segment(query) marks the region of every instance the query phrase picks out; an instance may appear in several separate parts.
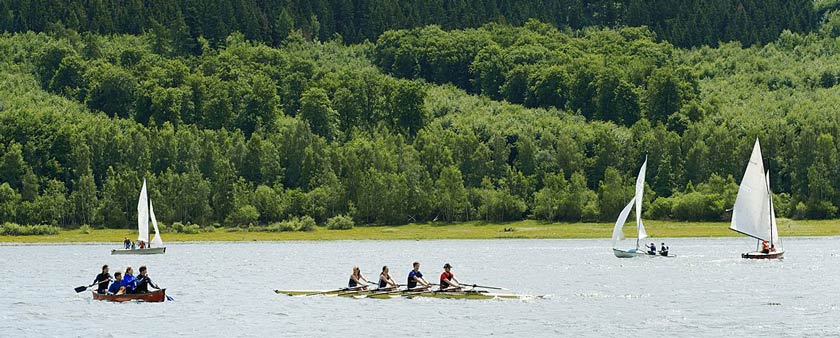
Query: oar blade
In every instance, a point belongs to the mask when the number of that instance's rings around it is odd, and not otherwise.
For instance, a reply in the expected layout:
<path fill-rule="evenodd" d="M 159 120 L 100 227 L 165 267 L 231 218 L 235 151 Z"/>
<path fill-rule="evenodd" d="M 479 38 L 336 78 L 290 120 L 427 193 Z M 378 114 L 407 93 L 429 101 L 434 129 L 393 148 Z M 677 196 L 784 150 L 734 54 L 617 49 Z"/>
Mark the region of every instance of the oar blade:
<path fill-rule="evenodd" d="M 86 286 L 80 286 L 75 288 L 74 289 L 76 293 L 78 293 L 82 292 L 86 290 L 87 290 L 88 287 Z"/>

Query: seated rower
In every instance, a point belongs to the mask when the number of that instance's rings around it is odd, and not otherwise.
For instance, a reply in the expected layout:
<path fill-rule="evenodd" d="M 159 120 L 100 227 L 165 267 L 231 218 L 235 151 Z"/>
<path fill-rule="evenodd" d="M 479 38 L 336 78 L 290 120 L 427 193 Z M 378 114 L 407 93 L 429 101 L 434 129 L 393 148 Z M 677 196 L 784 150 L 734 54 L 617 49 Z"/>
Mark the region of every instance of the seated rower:
<path fill-rule="evenodd" d="M 647 253 L 651 255 L 656 255 L 657 253 L 657 252 L 656 248 L 655 243 L 651 242 L 650 245 L 644 245 L 648 248 L 648 252 Z"/>
<path fill-rule="evenodd" d="M 139 269 L 139 275 L 135 281 L 136 286 L 134 292 L 135 293 L 149 293 L 148 287 L 150 286 L 156 289 L 160 289 L 156 284 L 152 282 L 152 281 L 148 275 L 148 272 L 146 266 L 141 266 Z"/>
<path fill-rule="evenodd" d="M 393 280 L 389 274 L 389 268 L 383 265 L 382 272 L 380 273 L 378 286 L 380 290 L 395 290 L 399 288 L 399 285 Z"/>
<path fill-rule="evenodd" d="M 664 242 L 662 242 L 660 247 L 659 254 L 662 256 L 668 256 L 669 247 L 666 246 Z"/>
<path fill-rule="evenodd" d="M 133 274 L 133 270 L 131 266 L 128 266 L 125 271 L 123 277 L 123 281 L 122 285 L 125 293 L 135 293 L 136 283 L 135 285 L 136 279 Z"/>
<path fill-rule="evenodd" d="M 97 284 L 97 292 L 104 295 L 108 288 L 108 283 L 111 279 L 111 275 L 109 273 L 109 265 L 102 265 L 102 272 L 95 277 L 95 279 L 91 285 Z"/>
<path fill-rule="evenodd" d="M 359 267 L 353 267 L 353 272 L 350 277 L 348 285 L 349 288 L 355 290 L 367 290 L 367 284 L 371 282 L 369 282 L 361 275 Z"/>
<path fill-rule="evenodd" d="M 107 291 L 109 295 L 110 294 L 114 294 L 112 295 L 120 294 L 124 293 L 125 289 L 124 290 L 123 284 L 122 273 L 118 271 L 119 272 L 115 272 L 114 276 L 114 280 L 111 284 Z"/>
<path fill-rule="evenodd" d="M 460 282 L 456 279 L 454 275 L 451 271 L 451 266 L 448 262 L 444 266 L 445 271 L 441 274 L 440 278 L 439 291 L 461 291 L 462 289 Z"/>
<path fill-rule="evenodd" d="M 413 270 L 409 273 L 407 281 L 407 290 L 425 290 L 431 288 L 431 284 L 424 279 L 422 274 L 419 269 L 421 263 L 417 262 L 413 262 Z"/>

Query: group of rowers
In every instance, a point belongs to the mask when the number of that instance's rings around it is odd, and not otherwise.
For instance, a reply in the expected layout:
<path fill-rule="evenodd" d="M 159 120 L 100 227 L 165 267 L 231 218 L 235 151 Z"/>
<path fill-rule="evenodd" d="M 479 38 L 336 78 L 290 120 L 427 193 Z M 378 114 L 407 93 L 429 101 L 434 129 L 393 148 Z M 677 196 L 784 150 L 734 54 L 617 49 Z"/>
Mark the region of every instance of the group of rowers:
<path fill-rule="evenodd" d="M 389 273 L 389 268 L 384 265 L 380 274 L 378 283 L 371 282 L 361 275 L 360 267 L 354 267 L 348 283 L 348 289 L 355 290 L 368 290 L 368 284 L 377 284 L 380 291 L 393 291 L 398 290 L 400 286 L 406 286 L 409 291 L 430 291 L 434 285 L 440 286 L 438 291 L 462 291 L 464 287 L 455 277 L 451 271 L 452 267 L 448 262 L 443 267 L 444 270 L 440 276 L 438 284 L 431 283 L 424 279 L 423 275 L 420 271 L 420 262 L 414 262 L 412 270 L 408 273 L 407 284 L 399 284 L 394 281 Z"/>
<path fill-rule="evenodd" d="M 139 275 L 135 276 L 131 265 L 126 268 L 124 273 L 119 271 L 115 272 L 113 278 L 110 275 L 108 265 L 103 265 L 101 273 L 96 276 L 94 281 L 90 286 L 97 285 L 97 293 L 102 294 L 118 295 L 125 294 L 140 294 L 149 292 L 148 288 L 161 289 L 155 284 L 154 284 L 148 275 L 148 270 L 146 266 L 139 267 Z"/>
<path fill-rule="evenodd" d="M 662 242 L 659 250 L 658 254 L 662 256 L 668 256 L 669 248 L 670 247 L 666 246 L 664 242 Z M 655 243 L 651 242 L 650 245 L 645 245 L 646 248 L 648 248 L 648 252 L 646 252 L 650 255 L 657 255 L 657 249 Z"/>

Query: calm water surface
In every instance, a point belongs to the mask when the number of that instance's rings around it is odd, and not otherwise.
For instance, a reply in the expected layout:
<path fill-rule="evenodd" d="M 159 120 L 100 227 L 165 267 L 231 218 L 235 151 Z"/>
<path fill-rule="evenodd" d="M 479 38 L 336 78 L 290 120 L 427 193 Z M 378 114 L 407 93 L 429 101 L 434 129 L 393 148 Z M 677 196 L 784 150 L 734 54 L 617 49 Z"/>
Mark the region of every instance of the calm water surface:
<path fill-rule="evenodd" d="M 0 337 L 123 337 L 133 335 L 160 337 L 186 336 L 239 337 L 439 336 L 443 334 L 467 337 L 633 336 L 667 334 L 674 337 L 721 336 L 840 336 L 840 238 L 787 238 L 785 244 L 787 252 L 784 261 L 745 261 L 738 254 L 756 246 L 750 239 L 666 239 L 677 258 L 618 259 L 612 256 L 609 240 L 520 240 L 197 243 L 170 243 L 166 255 L 144 256 L 109 256 L 109 245 L 0 245 Z M 427 277 L 437 278 L 444 262 L 452 263 L 456 276 L 463 282 L 504 286 L 518 293 L 548 296 L 537 300 L 352 299 L 337 297 L 291 297 L 274 294 L 273 289 L 330 289 L 345 286 L 353 265 L 360 265 L 364 274 L 375 280 L 382 265 L 390 265 L 393 278 L 403 283 L 413 260 L 419 260 Z M 89 292 L 75 294 L 73 287 L 90 284 L 103 263 L 116 268 L 150 266 L 150 276 L 176 300 L 157 304 L 130 303 L 122 304 L 93 301 Z"/>

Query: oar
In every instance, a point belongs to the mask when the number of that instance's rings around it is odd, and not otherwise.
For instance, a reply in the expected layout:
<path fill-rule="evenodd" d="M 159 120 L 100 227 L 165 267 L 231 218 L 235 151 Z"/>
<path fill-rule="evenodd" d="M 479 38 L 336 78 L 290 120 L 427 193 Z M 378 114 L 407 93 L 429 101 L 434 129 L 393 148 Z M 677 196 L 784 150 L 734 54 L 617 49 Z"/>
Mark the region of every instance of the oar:
<path fill-rule="evenodd" d="M 325 294 L 336 292 L 340 292 L 349 290 L 351 288 L 340 288 L 342 289 L 331 290 L 314 293 L 308 294 L 306 296 L 320 295 Z"/>
<path fill-rule="evenodd" d="M 74 288 L 75 292 L 78 293 L 82 292 L 95 285 L 97 285 L 104 282 L 109 282 L 113 280 L 109 279 L 108 280 L 96 282 L 88 286 L 81 286 Z"/>
<path fill-rule="evenodd" d="M 507 290 L 509 289 L 499 287 L 487 286 L 478 285 L 474 284 L 458 284 L 462 287 L 482 288 L 486 289 L 501 290 Z"/>

